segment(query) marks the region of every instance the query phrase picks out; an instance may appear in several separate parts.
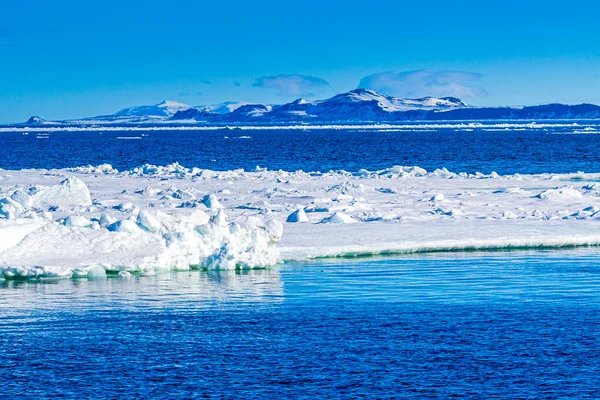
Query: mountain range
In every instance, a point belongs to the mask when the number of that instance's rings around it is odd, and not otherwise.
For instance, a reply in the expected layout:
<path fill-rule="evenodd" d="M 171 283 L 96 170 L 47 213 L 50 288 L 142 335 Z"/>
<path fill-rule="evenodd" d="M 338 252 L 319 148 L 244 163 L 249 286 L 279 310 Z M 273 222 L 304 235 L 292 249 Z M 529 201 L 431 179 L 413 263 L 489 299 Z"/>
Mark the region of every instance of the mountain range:
<path fill-rule="evenodd" d="M 192 106 L 171 101 L 164 101 L 156 105 L 128 107 L 110 115 L 64 121 L 47 121 L 37 117 L 33 117 L 23 125 L 52 125 L 125 124 L 234 124 L 337 123 L 358 123 L 381 122 L 478 120 L 499 120 L 593 119 L 600 118 L 600 106 L 589 104 L 570 105 L 564 104 L 550 104 L 534 106 L 494 107 L 480 107 L 468 105 L 456 97 L 405 99 L 384 95 L 368 89 L 356 89 L 324 100 L 313 101 L 298 99 L 290 103 L 273 105 L 230 102 L 208 106 Z"/>

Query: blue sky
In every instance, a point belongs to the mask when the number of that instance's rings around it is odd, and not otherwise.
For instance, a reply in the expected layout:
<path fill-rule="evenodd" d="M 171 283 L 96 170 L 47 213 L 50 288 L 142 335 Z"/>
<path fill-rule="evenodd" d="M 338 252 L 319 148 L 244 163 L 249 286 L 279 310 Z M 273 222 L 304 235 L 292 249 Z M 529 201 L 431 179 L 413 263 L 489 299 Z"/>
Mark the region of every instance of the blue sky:
<path fill-rule="evenodd" d="M 301 97 L 322 98 L 362 86 L 399 96 L 456 95 L 475 105 L 507 105 L 555 102 L 576 103 L 587 102 L 600 103 L 600 4 L 596 1 L 442 1 L 268 1 L 264 0 L 213 2 L 180 0 L 176 1 L 23 1 L 3 4 L 0 19 L 0 123 L 22 121 L 35 114 L 51 120 L 111 113 L 129 105 L 154 104 L 166 98 L 194 105 L 212 104 L 231 100 L 278 103 Z"/>

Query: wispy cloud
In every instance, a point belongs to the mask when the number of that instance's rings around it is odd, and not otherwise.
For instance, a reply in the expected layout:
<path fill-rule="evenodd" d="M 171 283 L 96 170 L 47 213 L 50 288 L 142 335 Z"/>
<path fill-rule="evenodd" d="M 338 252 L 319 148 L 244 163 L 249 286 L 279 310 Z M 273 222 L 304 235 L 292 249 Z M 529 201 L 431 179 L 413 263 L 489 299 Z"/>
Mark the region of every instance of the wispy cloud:
<path fill-rule="evenodd" d="M 482 78 L 481 74 L 469 72 L 455 71 L 412 70 L 414 71 L 394 72 L 383 72 L 367 76 L 361 79 L 358 87 L 370 89 L 386 94 L 402 97 L 423 97 L 428 96 L 443 97 L 450 96 L 464 98 L 474 98 L 488 95 L 484 88 L 471 85 Z"/>
<path fill-rule="evenodd" d="M 275 90 L 278 95 L 287 96 L 311 96 L 330 86 L 328 82 L 318 77 L 290 74 L 292 75 L 287 75 L 267 76 L 258 78 L 251 86 L 255 87 Z"/>

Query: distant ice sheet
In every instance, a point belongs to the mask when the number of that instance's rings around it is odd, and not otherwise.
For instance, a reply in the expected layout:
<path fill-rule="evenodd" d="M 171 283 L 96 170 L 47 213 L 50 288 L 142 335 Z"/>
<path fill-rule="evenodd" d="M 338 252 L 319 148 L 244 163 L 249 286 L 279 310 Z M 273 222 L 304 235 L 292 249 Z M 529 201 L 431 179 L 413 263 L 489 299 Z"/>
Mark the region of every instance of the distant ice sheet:
<path fill-rule="evenodd" d="M 134 126 L 117 126 L 97 124 L 80 126 L 56 125 L 48 125 L 24 127 L 0 127 L 0 132 L 34 133 L 49 132 L 126 132 L 161 131 L 215 131 L 222 130 L 228 132 L 233 130 L 246 131 L 309 130 L 360 130 L 390 132 L 403 131 L 428 131 L 449 129 L 467 131 L 479 130 L 493 132 L 528 130 L 541 130 L 560 129 L 559 133 L 580 134 L 593 134 L 598 132 L 598 122 L 590 122 L 553 121 L 535 122 L 511 121 L 501 120 L 491 120 L 483 122 L 439 122 L 407 123 L 341 124 L 300 124 L 278 125 L 241 125 L 233 127 L 218 125 L 198 125 L 198 121 L 189 121 L 163 122 L 160 126 L 149 124 L 141 124 Z M 246 138 L 244 135 L 239 138 Z"/>

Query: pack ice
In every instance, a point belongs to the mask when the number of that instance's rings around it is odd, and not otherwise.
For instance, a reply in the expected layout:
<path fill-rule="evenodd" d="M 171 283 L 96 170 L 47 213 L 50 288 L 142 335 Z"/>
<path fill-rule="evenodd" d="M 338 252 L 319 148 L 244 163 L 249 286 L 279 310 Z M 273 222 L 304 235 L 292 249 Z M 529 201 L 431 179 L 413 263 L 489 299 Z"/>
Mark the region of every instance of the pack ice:
<path fill-rule="evenodd" d="M 569 174 L 511 175 L 454 173 L 442 168 L 429 172 L 421 168 L 398 166 L 377 171 L 287 172 L 262 169 L 223 171 L 184 167 L 176 163 L 164 166 L 146 165 L 120 172 L 108 164 L 60 170 L 42 170 L 0 171 L 0 273 L 6 279 L 73 277 L 103 277 L 106 273 L 151 275 L 164 270 L 264 268 L 283 261 L 330 257 L 439 251 L 600 245 L 600 183 L 600 174 L 573 173 Z"/>
<path fill-rule="evenodd" d="M 214 201 L 202 209 L 195 209 L 189 213 L 164 212 L 149 205 L 137 204 L 128 208 L 122 203 L 113 206 L 113 200 L 92 200 L 88 187 L 84 181 L 76 177 L 69 176 L 56 184 L 47 185 L 35 183 L 10 189 L 0 201 L 0 269 L 4 278 L 13 279 L 23 278 L 97 276 L 107 272 L 153 274 L 158 270 L 186 270 L 192 268 L 228 269 L 264 268 L 277 262 L 278 254 L 275 244 L 281 239 L 282 231 L 281 223 L 256 217 L 242 221 L 230 221 L 225 213 Z M 54 176 L 41 175 L 43 181 Z"/>

